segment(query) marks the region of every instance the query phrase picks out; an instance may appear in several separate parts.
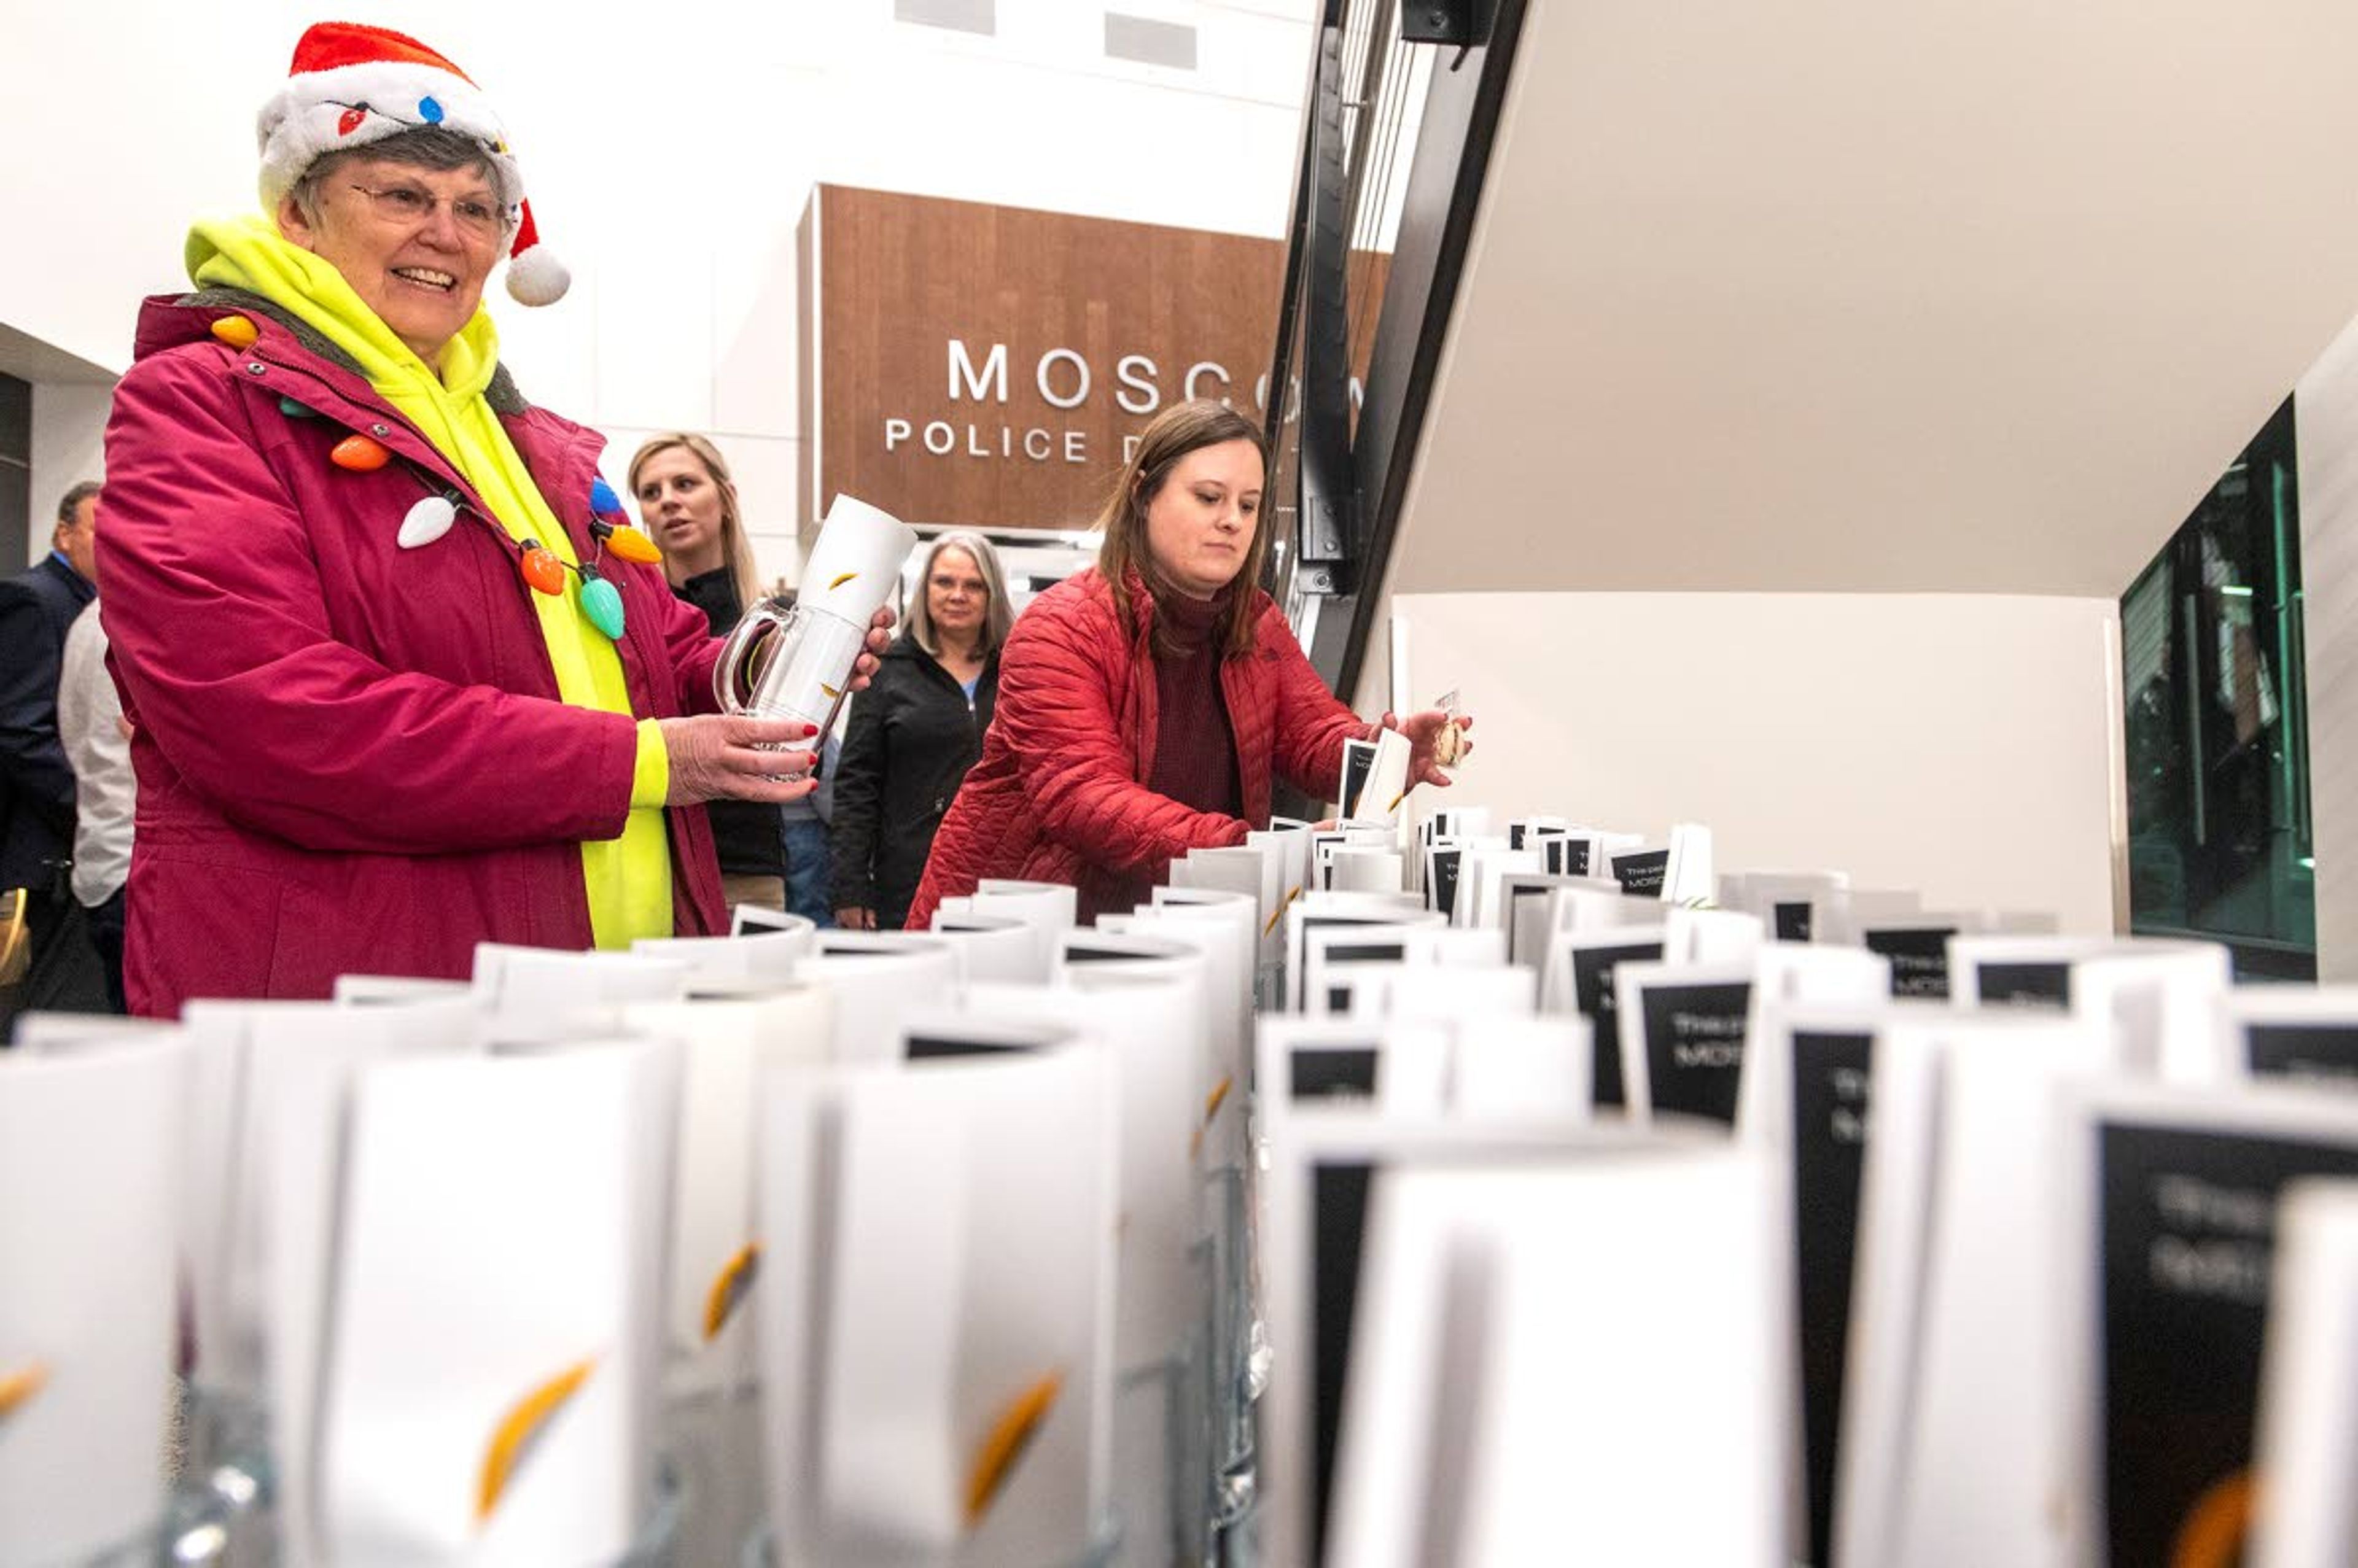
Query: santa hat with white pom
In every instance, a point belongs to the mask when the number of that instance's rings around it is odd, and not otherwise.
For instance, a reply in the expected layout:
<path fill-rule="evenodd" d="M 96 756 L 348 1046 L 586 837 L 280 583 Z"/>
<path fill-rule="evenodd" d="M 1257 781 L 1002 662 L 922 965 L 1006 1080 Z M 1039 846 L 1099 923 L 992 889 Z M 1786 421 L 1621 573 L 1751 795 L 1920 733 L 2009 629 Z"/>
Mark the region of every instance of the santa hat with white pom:
<path fill-rule="evenodd" d="M 515 159 L 508 149 L 500 118 L 476 84 L 448 59 L 413 38 L 389 29 L 346 22 L 323 22 L 308 28 L 297 45 L 286 85 L 262 109 L 256 128 L 261 156 L 259 187 L 265 212 L 274 211 L 312 163 L 329 152 L 360 147 L 410 130 L 437 125 L 481 142 L 511 218 L 513 235 L 506 287 L 510 295 L 527 307 L 549 304 L 563 297 L 571 281 L 568 269 L 542 244 Z"/>

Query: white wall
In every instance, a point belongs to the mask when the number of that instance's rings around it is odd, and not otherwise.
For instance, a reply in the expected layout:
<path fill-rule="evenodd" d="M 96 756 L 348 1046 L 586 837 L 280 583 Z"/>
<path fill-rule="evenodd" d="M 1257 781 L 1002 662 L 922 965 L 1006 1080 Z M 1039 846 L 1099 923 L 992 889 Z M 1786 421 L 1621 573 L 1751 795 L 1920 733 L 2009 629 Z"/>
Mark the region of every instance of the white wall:
<path fill-rule="evenodd" d="M 2348 808 L 2358 784 L 2358 322 L 2353 322 L 2300 381 L 2295 394 L 2310 784 L 2313 802 L 2317 951 L 2320 981 L 2358 981 L 2358 812 Z"/>
<path fill-rule="evenodd" d="M 1918 889 L 1931 908 L 2051 912 L 2067 933 L 2110 933 L 2126 918 L 2115 895 L 2126 842 L 2121 781 L 2117 606 L 2112 600 L 1983 595 L 1447 593 L 1397 596 L 1391 613 L 1406 629 L 1404 707 L 1422 708 L 1453 687 L 1474 722 L 1475 749 L 1448 794 L 1507 816 L 1552 811 L 1594 826 L 1659 834 L 1681 820 L 1712 827 L 1719 871 L 1839 869 L 1858 886 Z M 1379 671 L 1360 690 L 1361 710 L 1379 711 L 1390 694 Z M 1420 790 L 1420 811 L 1442 799 Z"/>
<path fill-rule="evenodd" d="M 1194 72 L 1105 59 L 1101 6 L 1062 0 L 998 0 L 994 38 L 893 22 L 891 0 L 746 6 L 718 0 L 490 6 L 456 0 L 415 0 L 378 17 L 447 52 L 502 104 L 546 243 L 573 266 L 573 293 L 557 307 L 529 312 L 490 294 L 511 366 L 528 396 L 610 435 L 607 471 L 617 482 L 638 439 L 662 427 L 714 432 L 736 470 L 767 571 L 791 570 L 796 504 L 795 229 L 813 182 L 825 181 L 1273 237 L 1287 220 L 1311 29 L 1300 0 L 1117 0 L 1115 9 L 1199 27 Z M 0 105 L 0 201 L 21 238 L 0 251 L 0 321 L 113 371 L 127 363 L 136 298 L 185 287 L 178 261 L 189 218 L 253 207 L 254 112 L 278 84 L 301 27 L 326 13 L 288 0 L 253 0 L 197 15 L 163 0 L 109 0 L 40 8 L 15 0 Z"/>
<path fill-rule="evenodd" d="M 27 531 L 27 557 L 35 561 L 49 554 L 57 503 L 75 482 L 102 476 L 103 460 L 100 438 L 112 390 L 108 384 L 35 383 L 32 408 L 30 470 L 31 514 Z"/>
<path fill-rule="evenodd" d="M 1533 589 L 1931 591 L 2118 595 L 2153 556 L 2358 306 L 2358 202 L 2349 199 L 2358 128 L 2358 8 L 2342 0 L 2078 0 L 2063 5 L 1816 0 L 1792 6 L 1738 0 L 1531 0 L 1393 568 L 1400 592 Z"/>

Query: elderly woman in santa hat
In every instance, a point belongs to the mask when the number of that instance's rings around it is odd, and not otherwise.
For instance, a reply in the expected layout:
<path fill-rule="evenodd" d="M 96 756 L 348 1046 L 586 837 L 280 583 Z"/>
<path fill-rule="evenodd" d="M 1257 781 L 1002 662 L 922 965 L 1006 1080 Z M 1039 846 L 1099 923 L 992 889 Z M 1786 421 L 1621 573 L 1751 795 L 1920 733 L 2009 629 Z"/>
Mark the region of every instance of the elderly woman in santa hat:
<path fill-rule="evenodd" d="M 107 433 L 108 514 L 98 569 L 141 789 L 127 910 L 126 986 L 134 1011 L 168 1016 L 193 997 L 322 997 L 345 971 L 464 977 L 479 940 L 581 948 L 723 929 L 725 916 L 705 800 L 787 801 L 808 792 L 807 725 L 712 713 L 715 643 L 702 615 L 670 594 L 653 544 L 632 528 L 597 468 L 601 438 L 529 403 L 504 368 L 481 290 L 507 253 L 510 292 L 526 305 L 553 302 L 568 279 L 541 246 L 499 115 L 469 77 L 417 41 L 381 29 L 332 22 L 310 27 L 259 121 L 261 217 L 196 223 L 185 249 L 193 293 L 148 299 Z"/>

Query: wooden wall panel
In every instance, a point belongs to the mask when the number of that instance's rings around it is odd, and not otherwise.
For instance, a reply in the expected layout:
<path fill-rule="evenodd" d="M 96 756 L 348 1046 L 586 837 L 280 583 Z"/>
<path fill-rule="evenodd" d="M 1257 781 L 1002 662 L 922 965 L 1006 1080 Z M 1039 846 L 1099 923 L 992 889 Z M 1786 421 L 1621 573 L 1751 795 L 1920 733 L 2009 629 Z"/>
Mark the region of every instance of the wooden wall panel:
<path fill-rule="evenodd" d="M 1191 370 L 1202 395 L 1225 396 L 1257 424 L 1263 417 L 1257 388 L 1271 360 L 1284 248 L 1276 241 L 822 185 L 813 200 L 817 220 L 803 283 L 819 326 L 816 356 L 806 365 L 803 404 L 817 438 L 816 493 L 806 506 L 848 492 L 914 523 L 1017 528 L 1087 526 L 1126 458 L 1125 443 L 1162 407 L 1185 397 Z M 953 371 L 953 343 L 984 381 L 981 390 Z M 1087 375 L 1087 395 L 1065 408 L 1040 390 L 1044 359 L 1048 391 L 1069 402 Z"/>

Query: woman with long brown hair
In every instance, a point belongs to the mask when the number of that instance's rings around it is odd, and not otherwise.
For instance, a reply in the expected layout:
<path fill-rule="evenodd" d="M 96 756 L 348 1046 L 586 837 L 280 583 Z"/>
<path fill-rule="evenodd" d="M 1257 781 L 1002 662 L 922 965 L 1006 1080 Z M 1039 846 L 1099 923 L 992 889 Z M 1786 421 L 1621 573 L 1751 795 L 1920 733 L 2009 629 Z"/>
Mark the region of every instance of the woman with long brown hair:
<path fill-rule="evenodd" d="M 1001 657 L 999 707 L 982 754 L 942 826 L 906 924 L 923 929 L 940 898 L 970 892 L 982 877 L 1019 877 L 1076 885 L 1082 921 L 1139 903 L 1173 860 L 1193 848 L 1237 844 L 1269 819 L 1273 778 L 1280 774 L 1317 799 L 1327 796 L 1339 774 L 1344 741 L 1375 732 L 1325 689 L 1258 579 L 1270 546 L 1263 518 L 1264 455 L 1257 428 L 1223 404 L 1201 400 L 1174 406 L 1149 424 L 1101 515 L 1100 563 L 1042 594 L 1017 622 Z M 1449 718 L 1436 709 L 1398 724 L 1412 743 L 1410 781 L 1448 784 L 1433 759 L 1433 740 Z"/>

